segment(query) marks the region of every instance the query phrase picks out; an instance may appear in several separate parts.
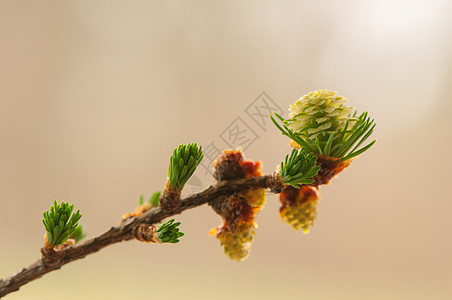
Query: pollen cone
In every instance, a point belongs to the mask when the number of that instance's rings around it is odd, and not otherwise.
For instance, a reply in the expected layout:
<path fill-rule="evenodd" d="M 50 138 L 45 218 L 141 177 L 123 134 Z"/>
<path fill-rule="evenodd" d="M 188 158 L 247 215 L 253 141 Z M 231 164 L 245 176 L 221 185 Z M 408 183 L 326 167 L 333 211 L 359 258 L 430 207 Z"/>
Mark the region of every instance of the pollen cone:
<path fill-rule="evenodd" d="M 312 186 L 303 186 L 299 189 L 294 188 L 291 186 L 286 186 L 280 194 L 280 201 L 282 205 L 280 209 L 280 215 L 283 221 L 289 224 L 296 230 L 302 229 L 304 233 L 309 233 L 309 227 L 313 226 L 316 215 L 316 208 L 319 197 L 319 193 L 316 187 Z"/>

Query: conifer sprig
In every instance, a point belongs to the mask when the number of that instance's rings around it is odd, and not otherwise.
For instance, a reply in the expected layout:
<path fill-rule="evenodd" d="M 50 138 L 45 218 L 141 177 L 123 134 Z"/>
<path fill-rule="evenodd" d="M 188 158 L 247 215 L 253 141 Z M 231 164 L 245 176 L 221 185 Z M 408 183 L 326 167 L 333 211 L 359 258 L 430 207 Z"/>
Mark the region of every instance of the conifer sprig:
<path fill-rule="evenodd" d="M 186 145 L 180 144 L 178 148 L 174 149 L 173 154 L 170 158 L 170 162 L 169 166 L 168 175 L 170 183 L 178 189 L 181 190 L 192 175 L 201 161 L 204 156 L 202 152 L 202 146 L 199 146 L 195 143 L 190 143 Z"/>
<path fill-rule="evenodd" d="M 183 236 L 185 234 L 182 232 L 180 232 L 178 226 L 182 223 L 178 222 L 174 223 L 175 219 L 172 219 L 162 224 L 157 230 L 158 239 L 160 243 L 177 243 L 179 242 L 179 238 Z"/>
<path fill-rule="evenodd" d="M 316 165 L 317 159 L 318 157 L 304 149 L 299 150 L 293 149 L 290 155 L 286 155 L 285 160 L 281 162 L 280 173 L 284 183 L 289 184 L 298 189 L 300 184 L 310 184 L 314 182 L 313 177 L 317 174 L 321 167 Z"/>
<path fill-rule="evenodd" d="M 79 210 L 75 213 L 73 213 L 74 205 L 70 205 L 64 201 L 59 205 L 55 199 L 53 207 L 52 205 L 49 210 L 43 213 L 43 223 L 46 229 L 47 243 L 51 245 L 59 245 L 65 243 L 71 234 L 77 229 L 78 225 L 81 215 Z"/>

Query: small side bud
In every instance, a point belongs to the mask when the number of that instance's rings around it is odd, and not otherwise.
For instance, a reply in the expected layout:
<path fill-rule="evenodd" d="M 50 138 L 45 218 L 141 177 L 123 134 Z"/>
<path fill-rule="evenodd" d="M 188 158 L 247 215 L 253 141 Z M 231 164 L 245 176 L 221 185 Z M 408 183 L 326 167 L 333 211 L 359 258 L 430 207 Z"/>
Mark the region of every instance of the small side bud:
<path fill-rule="evenodd" d="M 140 196 L 139 201 L 139 205 L 138 205 L 133 213 L 127 213 L 123 215 L 122 220 L 123 221 L 127 220 L 127 219 L 140 216 L 151 209 L 157 207 L 159 204 L 159 200 L 161 192 L 157 191 L 150 197 L 149 201 L 145 202 L 144 201 L 144 196 L 142 195 Z"/>
<path fill-rule="evenodd" d="M 160 225 L 158 229 L 153 225 L 147 224 L 140 224 L 136 226 L 133 230 L 133 234 L 136 239 L 143 242 L 163 244 L 164 243 L 178 243 L 180 238 L 185 234 L 182 232 L 180 232 L 178 226 L 182 223 L 178 222 L 174 223 L 175 219 L 172 219 Z"/>

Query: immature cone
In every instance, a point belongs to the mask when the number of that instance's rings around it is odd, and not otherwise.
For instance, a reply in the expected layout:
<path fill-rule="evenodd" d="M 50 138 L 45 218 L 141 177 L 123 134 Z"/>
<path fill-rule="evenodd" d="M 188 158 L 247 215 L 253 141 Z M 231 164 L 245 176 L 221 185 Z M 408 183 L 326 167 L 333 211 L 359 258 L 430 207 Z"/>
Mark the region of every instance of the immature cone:
<path fill-rule="evenodd" d="M 348 117 L 354 108 L 343 105 L 347 100 L 344 97 L 337 95 L 337 92 L 329 90 L 323 89 L 311 92 L 301 98 L 291 106 L 289 116 L 293 119 L 289 126 L 294 132 L 298 132 L 306 138 L 314 140 L 318 137 L 321 142 L 327 140 L 330 133 L 335 133 L 344 128 Z"/>
<path fill-rule="evenodd" d="M 296 230 L 302 229 L 304 233 L 309 233 L 309 227 L 312 226 L 316 217 L 316 207 L 319 196 L 317 188 L 313 186 L 303 186 L 299 189 L 294 188 L 291 186 L 286 186 L 280 194 L 280 201 L 282 205 L 280 209 L 280 215 L 283 221 L 289 224 Z"/>
<path fill-rule="evenodd" d="M 209 204 L 222 218 L 225 223 L 212 229 L 209 233 L 216 235 L 224 249 L 225 254 L 229 256 L 231 259 L 239 261 L 244 259 L 249 255 L 253 238 L 255 233 L 256 224 L 255 219 L 256 215 L 265 203 L 265 193 L 264 189 L 259 189 L 255 190 L 248 190 L 243 192 L 220 196 Z M 214 176 L 218 181 L 253 177 L 262 176 L 260 170 L 261 166 L 260 162 L 256 162 L 245 160 L 240 150 L 223 151 L 223 155 L 219 156 L 214 165 L 215 169 Z"/>
<path fill-rule="evenodd" d="M 338 95 L 335 91 L 325 90 L 316 90 L 302 97 L 289 108 L 289 119 L 285 120 L 280 116 L 275 114 L 283 124 L 281 127 L 272 117 L 274 123 L 284 135 L 288 136 L 291 140 L 290 145 L 296 148 L 302 147 L 311 152 L 328 157 L 338 158 L 344 161 L 348 160 L 357 156 L 368 150 L 376 141 L 375 140 L 364 146 L 361 146 L 372 133 L 375 126 L 374 120 L 369 117 L 367 112 L 358 115 L 356 111 L 344 104 L 347 100 L 343 97 Z"/>
<path fill-rule="evenodd" d="M 219 239 L 226 255 L 233 260 L 240 261 L 248 257 L 250 253 L 251 249 L 252 242 L 255 234 L 254 226 L 251 226 L 245 222 L 240 222 L 234 230 L 229 229 L 224 227 L 225 225 L 220 226 L 216 234 L 217 239 Z"/>

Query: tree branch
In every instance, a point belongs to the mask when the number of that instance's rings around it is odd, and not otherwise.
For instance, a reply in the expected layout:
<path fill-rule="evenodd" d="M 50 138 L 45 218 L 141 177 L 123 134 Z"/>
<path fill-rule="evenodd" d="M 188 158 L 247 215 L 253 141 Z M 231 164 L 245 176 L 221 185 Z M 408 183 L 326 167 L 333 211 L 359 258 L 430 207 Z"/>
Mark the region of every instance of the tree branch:
<path fill-rule="evenodd" d="M 117 227 L 111 227 L 108 231 L 81 244 L 66 249 L 61 251 L 56 259 L 50 261 L 45 258 L 41 258 L 31 265 L 23 269 L 17 273 L 5 279 L 0 280 L 0 298 L 12 292 L 19 290 L 20 287 L 52 271 L 59 269 L 66 264 L 82 258 L 112 244 L 133 239 L 132 231 L 136 225 L 143 224 L 153 224 L 159 222 L 168 217 L 179 214 L 188 209 L 202 205 L 220 196 L 251 189 L 265 188 L 269 187 L 269 176 L 251 177 L 250 178 L 217 182 L 216 186 L 211 186 L 202 192 L 192 195 L 181 200 L 181 204 L 178 208 L 171 212 L 164 212 L 159 207 L 151 209 L 140 216 L 126 220 Z"/>

